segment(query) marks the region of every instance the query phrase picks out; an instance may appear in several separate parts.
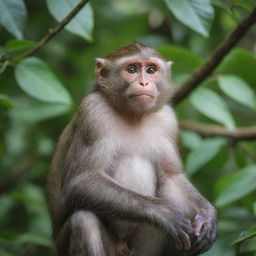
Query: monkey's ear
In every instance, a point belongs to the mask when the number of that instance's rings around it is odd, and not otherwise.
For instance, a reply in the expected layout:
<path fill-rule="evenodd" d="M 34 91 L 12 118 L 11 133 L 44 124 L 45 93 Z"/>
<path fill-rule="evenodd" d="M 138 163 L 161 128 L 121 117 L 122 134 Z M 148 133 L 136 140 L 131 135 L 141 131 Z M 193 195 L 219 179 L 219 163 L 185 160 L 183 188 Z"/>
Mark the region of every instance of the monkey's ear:
<path fill-rule="evenodd" d="M 170 61 L 165 62 L 167 63 L 168 68 L 169 68 L 174 64 L 172 63 L 174 62 Z"/>
<path fill-rule="evenodd" d="M 104 58 L 96 58 L 96 67 L 101 68 L 105 65 L 106 61 Z"/>
<path fill-rule="evenodd" d="M 96 58 L 96 69 L 95 67 L 96 79 L 99 81 L 101 81 L 105 79 L 108 75 L 108 72 L 109 74 L 107 67 L 106 69 L 107 64 L 107 60 L 103 58 Z"/>

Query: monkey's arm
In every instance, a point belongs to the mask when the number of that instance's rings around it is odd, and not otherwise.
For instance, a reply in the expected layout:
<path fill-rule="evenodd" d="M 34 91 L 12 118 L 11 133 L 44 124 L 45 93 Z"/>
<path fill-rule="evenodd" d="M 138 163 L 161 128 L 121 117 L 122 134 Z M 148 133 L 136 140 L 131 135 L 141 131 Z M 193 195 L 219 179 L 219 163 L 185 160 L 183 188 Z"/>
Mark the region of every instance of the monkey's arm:
<path fill-rule="evenodd" d="M 187 179 L 184 175 L 180 182 L 184 184 L 185 193 L 188 195 L 188 200 L 190 203 L 190 208 L 194 208 L 195 214 L 194 218 L 192 222 L 192 225 L 194 229 L 194 239 L 191 250 L 189 255 L 198 255 L 208 250 L 212 245 L 216 237 L 217 221 L 216 211 L 214 207 L 210 203 L 207 199 L 205 199 Z"/>
<path fill-rule="evenodd" d="M 211 246 L 216 236 L 216 229 L 217 221 L 216 212 L 214 208 L 196 189 L 189 181 L 184 173 L 180 170 L 182 166 L 178 152 L 175 157 L 173 154 L 169 159 L 165 158 L 161 164 L 160 170 L 162 173 L 160 183 L 161 181 L 161 188 L 160 192 L 162 196 L 170 201 L 173 201 L 182 206 L 187 215 L 190 216 L 190 220 L 192 224 L 194 231 L 191 237 L 191 248 L 188 255 L 197 255 L 202 253 L 208 250 Z M 175 158 L 175 161 L 172 159 Z"/>
<path fill-rule="evenodd" d="M 103 173 L 95 171 L 82 174 L 72 181 L 64 188 L 63 192 L 65 203 L 69 211 L 84 208 L 94 212 L 100 216 L 107 218 L 121 219 L 136 222 L 144 221 L 157 226 L 167 231 L 171 236 L 179 247 L 186 249 L 190 243 L 189 235 L 191 235 L 193 231 L 190 223 L 182 213 L 182 210 L 177 207 L 172 206 L 172 203 L 162 198 L 151 197 L 142 195 L 124 188 L 118 184 L 108 176 Z"/>
<path fill-rule="evenodd" d="M 189 235 L 193 232 L 192 226 L 180 208 L 173 203 L 163 198 L 145 196 L 125 188 L 118 183 L 105 173 L 105 169 L 110 166 L 112 153 L 109 149 L 104 147 L 108 144 L 96 140 L 86 144 L 83 136 L 79 133 L 75 133 L 67 144 L 68 149 L 61 168 L 62 174 L 61 202 L 58 208 L 58 223 L 56 229 L 58 231 L 72 213 L 79 209 L 86 209 L 95 213 L 100 216 L 107 218 L 128 220 L 134 222 L 147 222 L 167 231 L 176 243 L 182 248 L 186 249 L 190 243 Z"/>

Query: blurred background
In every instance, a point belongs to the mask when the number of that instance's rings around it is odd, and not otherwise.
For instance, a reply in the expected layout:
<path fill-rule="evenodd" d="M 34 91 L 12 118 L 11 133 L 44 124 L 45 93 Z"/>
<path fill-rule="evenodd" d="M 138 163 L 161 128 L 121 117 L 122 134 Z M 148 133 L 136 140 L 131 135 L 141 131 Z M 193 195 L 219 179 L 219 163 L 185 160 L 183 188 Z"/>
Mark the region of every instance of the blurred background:
<path fill-rule="evenodd" d="M 157 49 L 167 58 L 174 62 L 172 72 L 173 86 L 178 87 L 212 54 L 224 39 L 255 7 L 255 0 L 146 0 L 142 1 L 138 0 L 94 0 L 79 12 L 66 27 L 58 33 L 33 56 L 26 58 L 31 49 L 65 17 L 80 2 L 76 0 L 11 0 L 1 0 L 0 5 L 0 171 L 0 256 L 21 255 L 54 255 L 51 238 L 51 229 L 46 200 L 46 178 L 55 145 L 59 135 L 76 110 L 81 99 L 93 89 L 95 58 L 104 56 L 117 48 L 130 43 L 136 40 Z M 175 107 L 179 120 L 197 122 L 199 126 L 204 124 L 221 126 L 229 131 L 238 127 L 249 127 L 254 135 L 249 139 L 236 140 L 224 137 L 206 137 L 190 130 L 190 126 L 185 130 L 181 130 L 180 145 L 185 170 L 194 184 L 217 208 L 219 217 L 218 236 L 213 248 L 203 255 L 212 256 L 256 256 L 256 137 L 256 82 L 256 29 L 255 24 L 209 77 L 183 101 Z"/>

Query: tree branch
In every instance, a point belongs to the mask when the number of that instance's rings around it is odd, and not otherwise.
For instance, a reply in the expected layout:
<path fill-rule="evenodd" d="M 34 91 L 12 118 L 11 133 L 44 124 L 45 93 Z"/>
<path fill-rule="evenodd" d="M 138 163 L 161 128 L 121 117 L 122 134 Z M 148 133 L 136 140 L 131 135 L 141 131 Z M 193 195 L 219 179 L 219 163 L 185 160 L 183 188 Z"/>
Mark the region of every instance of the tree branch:
<path fill-rule="evenodd" d="M 62 20 L 58 25 L 58 26 L 53 29 L 50 29 L 47 35 L 42 38 L 36 45 L 35 47 L 34 47 L 25 55 L 22 57 L 25 58 L 33 55 L 36 53 L 49 41 L 66 26 L 75 16 L 90 0 L 82 0 L 67 16 L 67 17 Z M 1 57 L 0 58 L 0 62 L 4 61 L 7 59 L 3 56 Z"/>
<path fill-rule="evenodd" d="M 256 127 L 248 127 L 238 128 L 230 130 L 220 126 L 214 125 L 208 125 L 190 121 L 180 120 L 179 123 L 181 129 L 193 131 L 199 133 L 201 136 L 206 137 L 225 137 L 231 139 L 235 141 L 250 140 L 256 140 Z"/>
<path fill-rule="evenodd" d="M 216 50 L 208 59 L 205 63 L 194 72 L 191 75 L 176 91 L 172 99 L 173 105 L 176 105 L 186 98 L 200 83 L 206 79 L 221 62 L 222 60 L 230 51 L 245 34 L 249 29 L 256 21 L 256 8 L 254 8 L 250 14 L 235 28 L 231 34 L 226 37 Z"/>

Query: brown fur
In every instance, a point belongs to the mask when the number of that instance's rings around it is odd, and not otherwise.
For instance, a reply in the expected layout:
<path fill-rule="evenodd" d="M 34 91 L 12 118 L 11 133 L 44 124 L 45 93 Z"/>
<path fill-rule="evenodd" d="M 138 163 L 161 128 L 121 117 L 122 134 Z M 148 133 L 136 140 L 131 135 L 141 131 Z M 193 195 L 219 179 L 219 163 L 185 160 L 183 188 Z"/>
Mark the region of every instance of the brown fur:
<path fill-rule="evenodd" d="M 175 116 L 171 108 L 167 104 L 170 93 L 170 78 L 165 61 L 155 50 L 137 43 L 133 43 L 114 52 L 99 61 L 96 68 L 97 82 L 96 90 L 83 99 L 77 112 L 64 130 L 59 139 L 48 177 L 48 199 L 53 229 L 53 237 L 59 256 L 175 256 L 182 255 L 195 256 L 209 249 L 213 242 L 216 232 L 216 217 L 214 208 L 192 185 L 187 179 L 182 170 L 182 166 L 176 144 L 176 140 L 178 128 Z M 158 57 L 164 68 L 158 73 L 160 81 L 156 79 L 152 86 L 156 100 L 151 104 L 142 102 L 132 103 L 126 93 L 140 85 L 135 79 L 135 85 L 128 84 L 120 74 L 120 67 L 114 64 L 120 59 L 132 55 L 136 55 L 139 61 L 148 57 Z"/>

